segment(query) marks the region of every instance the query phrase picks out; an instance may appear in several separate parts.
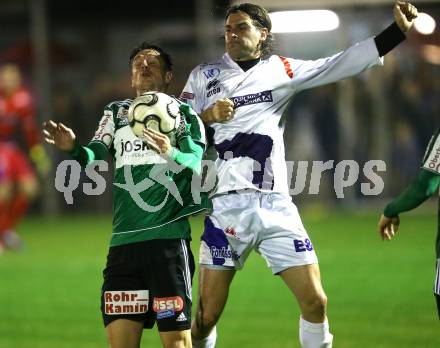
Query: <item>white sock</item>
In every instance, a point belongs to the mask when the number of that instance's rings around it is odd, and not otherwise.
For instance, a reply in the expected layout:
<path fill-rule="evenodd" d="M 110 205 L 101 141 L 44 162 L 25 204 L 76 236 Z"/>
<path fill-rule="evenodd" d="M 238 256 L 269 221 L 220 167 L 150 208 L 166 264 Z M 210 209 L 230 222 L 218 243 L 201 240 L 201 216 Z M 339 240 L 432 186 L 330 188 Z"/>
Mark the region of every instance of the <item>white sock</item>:
<path fill-rule="evenodd" d="M 303 348 L 332 348 L 333 335 L 329 331 L 329 325 L 327 319 L 322 323 L 311 323 L 303 319 L 302 315 L 300 318 L 300 343 Z"/>
<path fill-rule="evenodd" d="M 192 336 L 192 347 L 195 348 L 214 348 L 216 343 L 217 333 L 216 326 L 214 326 L 214 327 L 209 335 L 205 338 L 201 339 L 197 339 Z"/>

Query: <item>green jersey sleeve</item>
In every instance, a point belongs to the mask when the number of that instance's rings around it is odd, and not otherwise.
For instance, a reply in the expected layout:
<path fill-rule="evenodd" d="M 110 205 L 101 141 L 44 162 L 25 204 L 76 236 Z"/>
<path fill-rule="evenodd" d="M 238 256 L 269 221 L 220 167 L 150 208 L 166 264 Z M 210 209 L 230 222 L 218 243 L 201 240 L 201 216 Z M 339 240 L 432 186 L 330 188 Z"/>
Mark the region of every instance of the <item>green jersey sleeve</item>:
<path fill-rule="evenodd" d="M 388 217 L 396 216 L 403 212 L 411 210 L 417 207 L 438 191 L 440 184 L 440 129 L 437 129 L 429 143 L 424 156 L 418 176 L 415 181 L 410 184 L 402 194 L 401 194 L 389 204 L 384 211 L 384 215 Z"/>
<path fill-rule="evenodd" d="M 178 148 L 172 148 L 170 158 L 179 164 L 189 168 L 197 174 L 201 175 L 201 162 L 206 145 L 205 130 L 202 122 L 195 112 L 191 108 L 189 105 L 182 103 L 180 107 L 181 112 L 184 117 L 177 133 L 177 138 Z"/>
<path fill-rule="evenodd" d="M 179 146 L 180 150 L 173 148 L 170 155 L 171 159 L 179 164 L 189 168 L 199 175 L 201 174 L 201 162 L 203 155 L 203 148 L 199 145 L 194 142 L 191 137 L 183 137 L 179 142 Z"/>
<path fill-rule="evenodd" d="M 97 142 L 93 142 L 86 146 L 81 146 L 76 142 L 74 149 L 69 152 L 72 157 L 79 162 L 81 166 L 85 166 L 93 161 L 98 160 L 102 160 L 106 159 L 109 153 L 108 149 L 104 146 Z"/>
<path fill-rule="evenodd" d="M 440 176 L 424 169 L 421 169 L 418 176 L 414 182 L 409 185 L 403 193 L 402 193 L 387 206 L 384 211 L 384 216 L 389 217 L 396 216 L 403 212 L 411 210 L 417 207 L 424 202 L 438 190 L 440 185 Z"/>
<path fill-rule="evenodd" d="M 423 169 L 430 171 L 440 176 L 440 128 L 438 128 L 431 139 L 428 145 L 421 165 Z"/>
<path fill-rule="evenodd" d="M 68 153 L 83 166 L 85 166 L 95 160 L 103 160 L 107 158 L 114 140 L 115 132 L 115 128 L 113 102 L 105 107 L 104 112 L 94 136 L 87 146 L 81 146 L 76 142 L 73 150 Z"/>
<path fill-rule="evenodd" d="M 180 107 L 181 112 L 184 116 L 185 124 L 185 128 L 182 132 L 182 127 L 179 127 L 178 136 L 178 140 L 183 137 L 190 136 L 194 142 L 202 147 L 204 152 L 206 148 L 206 142 L 205 129 L 202 121 L 192 108 L 187 104 L 181 102 Z"/>

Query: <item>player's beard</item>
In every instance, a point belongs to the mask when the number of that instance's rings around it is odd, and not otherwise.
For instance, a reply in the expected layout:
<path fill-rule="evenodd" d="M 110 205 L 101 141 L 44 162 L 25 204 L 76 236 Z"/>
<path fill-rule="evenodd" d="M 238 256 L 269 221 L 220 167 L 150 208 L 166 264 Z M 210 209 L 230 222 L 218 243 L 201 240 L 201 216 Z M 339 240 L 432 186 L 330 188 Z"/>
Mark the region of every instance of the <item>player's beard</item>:
<path fill-rule="evenodd" d="M 261 53 L 260 51 L 261 43 L 262 42 L 259 43 L 257 47 L 250 48 L 239 42 L 232 42 L 226 44 L 227 51 L 229 55 L 233 58 L 233 60 L 239 61 L 243 61 L 255 59 L 260 57 Z"/>

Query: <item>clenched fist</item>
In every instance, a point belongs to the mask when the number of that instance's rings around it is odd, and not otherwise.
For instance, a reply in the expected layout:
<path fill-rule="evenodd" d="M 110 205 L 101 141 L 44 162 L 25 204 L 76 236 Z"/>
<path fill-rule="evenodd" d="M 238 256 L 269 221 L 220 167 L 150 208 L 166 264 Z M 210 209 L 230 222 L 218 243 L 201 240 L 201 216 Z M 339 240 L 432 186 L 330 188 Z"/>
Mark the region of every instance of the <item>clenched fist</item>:
<path fill-rule="evenodd" d="M 414 19 L 417 18 L 418 14 L 417 8 L 411 4 L 407 2 L 397 1 L 394 7 L 393 11 L 395 20 L 401 31 L 405 33 L 412 27 L 414 23 Z"/>
<path fill-rule="evenodd" d="M 234 110 L 234 105 L 233 101 L 227 98 L 217 100 L 214 106 L 204 111 L 201 115 L 204 122 L 208 124 L 217 123 L 221 123 L 229 121 L 233 118 Z"/>

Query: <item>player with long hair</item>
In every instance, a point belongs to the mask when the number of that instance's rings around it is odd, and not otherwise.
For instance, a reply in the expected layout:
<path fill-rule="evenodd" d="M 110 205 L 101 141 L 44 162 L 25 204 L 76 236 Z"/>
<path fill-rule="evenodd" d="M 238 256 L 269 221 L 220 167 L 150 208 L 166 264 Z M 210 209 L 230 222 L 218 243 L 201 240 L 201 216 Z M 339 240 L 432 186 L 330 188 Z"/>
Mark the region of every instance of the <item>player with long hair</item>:
<path fill-rule="evenodd" d="M 220 59 L 198 66 L 192 71 L 181 96 L 201 115 L 205 124 L 211 126 L 214 146 L 218 156 L 215 165 L 218 175 L 218 184 L 212 200 L 214 210 L 206 219 L 200 250 L 199 301 L 192 329 L 194 347 L 214 347 L 216 339 L 216 325 L 226 304 L 230 286 L 237 270 L 241 269 L 253 249 L 264 257 L 273 273 L 281 278 L 297 299 L 301 310 L 300 325 L 300 341 L 303 348 L 331 347 L 333 338 L 327 319 L 327 298 L 322 287 L 318 262 L 313 245 L 303 225 L 297 209 L 289 195 L 283 140 L 284 122 L 283 113 L 296 93 L 353 76 L 371 67 L 382 64 L 382 57 L 405 39 L 404 33 L 410 29 L 417 14 L 416 8 L 409 3 L 397 2 L 394 8 L 395 23 L 378 35 L 333 56 L 313 61 L 299 60 L 271 54 L 271 21 L 266 9 L 248 2 L 232 6 L 226 11 L 224 33 L 226 52 Z"/>

